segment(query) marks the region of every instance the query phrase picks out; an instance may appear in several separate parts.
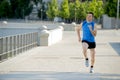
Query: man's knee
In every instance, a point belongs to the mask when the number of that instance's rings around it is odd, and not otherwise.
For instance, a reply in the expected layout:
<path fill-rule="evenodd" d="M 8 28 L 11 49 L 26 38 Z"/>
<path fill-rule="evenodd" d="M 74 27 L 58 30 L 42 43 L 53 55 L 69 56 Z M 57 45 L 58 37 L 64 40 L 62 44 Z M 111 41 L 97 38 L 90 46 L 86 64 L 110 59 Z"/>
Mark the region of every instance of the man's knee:
<path fill-rule="evenodd" d="M 88 44 L 85 42 L 82 43 L 83 48 L 88 49 Z"/>
<path fill-rule="evenodd" d="M 95 53 L 95 49 L 90 49 L 90 53 L 94 55 Z"/>

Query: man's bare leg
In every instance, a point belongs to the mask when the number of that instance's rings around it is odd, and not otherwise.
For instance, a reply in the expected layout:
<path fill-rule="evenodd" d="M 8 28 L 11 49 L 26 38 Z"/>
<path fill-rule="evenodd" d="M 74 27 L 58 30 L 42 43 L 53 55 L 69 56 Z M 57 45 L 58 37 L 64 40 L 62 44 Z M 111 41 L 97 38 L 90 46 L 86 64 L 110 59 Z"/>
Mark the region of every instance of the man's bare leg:
<path fill-rule="evenodd" d="M 85 58 L 88 58 L 87 54 L 88 44 L 85 42 L 82 43 L 83 53 Z"/>
<path fill-rule="evenodd" d="M 85 42 L 82 43 L 82 44 L 84 57 L 85 57 L 85 66 L 88 67 L 89 66 L 89 62 L 87 54 L 88 44 Z"/>
<path fill-rule="evenodd" d="M 91 64 L 90 73 L 93 73 L 93 68 L 95 61 L 95 49 L 90 49 L 91 59 Z"/>
<path fill-rule="evenodd" d="M 91 59 L 91 66 L 94 66 L 95 58 L 95 49 L 90 49 Z"/>

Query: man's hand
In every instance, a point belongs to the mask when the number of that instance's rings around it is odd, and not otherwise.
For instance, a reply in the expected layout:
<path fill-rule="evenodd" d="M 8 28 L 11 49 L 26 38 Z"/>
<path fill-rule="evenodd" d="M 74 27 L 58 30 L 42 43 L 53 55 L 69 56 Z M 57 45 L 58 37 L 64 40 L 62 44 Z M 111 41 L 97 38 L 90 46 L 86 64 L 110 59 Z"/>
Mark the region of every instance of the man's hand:
<path fill-rule="evenodd" d="M 89 26 L 89 28 L 93 36 L 96 36 L 96 30 L 92 30 L 92 26 Z"/>

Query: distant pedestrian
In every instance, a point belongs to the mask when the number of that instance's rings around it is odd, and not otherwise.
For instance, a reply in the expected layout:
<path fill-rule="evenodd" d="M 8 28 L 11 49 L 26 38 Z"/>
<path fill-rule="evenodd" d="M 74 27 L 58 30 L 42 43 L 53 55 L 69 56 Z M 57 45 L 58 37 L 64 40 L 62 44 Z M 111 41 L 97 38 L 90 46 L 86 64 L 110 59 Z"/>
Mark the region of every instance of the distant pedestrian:
<path fill-rule="evenodd" d="M 96 46 L 95 37 L 97 33 L 97 29 L 95 23 L 93 22 L 93 18 L 94 14 L 92 12 L 88 12 L 86 18 L 86 20 L 81 23 L 76 29 L 78 37 L 78 41 L 81 42 L 82 42 L 83 53 L 85 58 L 85 64 L 87 68 L 89 65 L 89 59 L 87 55 L 87 50 L 89 49 L 90 50 L 91 60 L 90 73 L 93 73 L 94 72 L 93 67 L 94 69 L 95 55 L 95 50 Z M 81 38 L 80 31 L 82 29 L 83 33 L 82 36 L 82 40 Z"/>

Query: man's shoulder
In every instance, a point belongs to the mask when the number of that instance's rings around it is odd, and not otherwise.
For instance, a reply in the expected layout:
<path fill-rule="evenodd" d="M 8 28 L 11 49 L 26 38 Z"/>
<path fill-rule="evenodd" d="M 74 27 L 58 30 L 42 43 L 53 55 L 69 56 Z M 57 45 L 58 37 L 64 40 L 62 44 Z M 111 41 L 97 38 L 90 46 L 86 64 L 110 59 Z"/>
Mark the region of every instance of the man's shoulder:
<path fill-rule="evenodd" d="M 85 20 L 81 23 L 87 23 L 87 21 Z"/>
<path fill-rule="evenodd" d="M 94 27 L 96 24 L 93 20 L 91 23 Z"/>
<path fill-rule="evenodd" d="M 85 19 L 82 23 L 82 26 L 88 22 L 86 21 Z"/>

